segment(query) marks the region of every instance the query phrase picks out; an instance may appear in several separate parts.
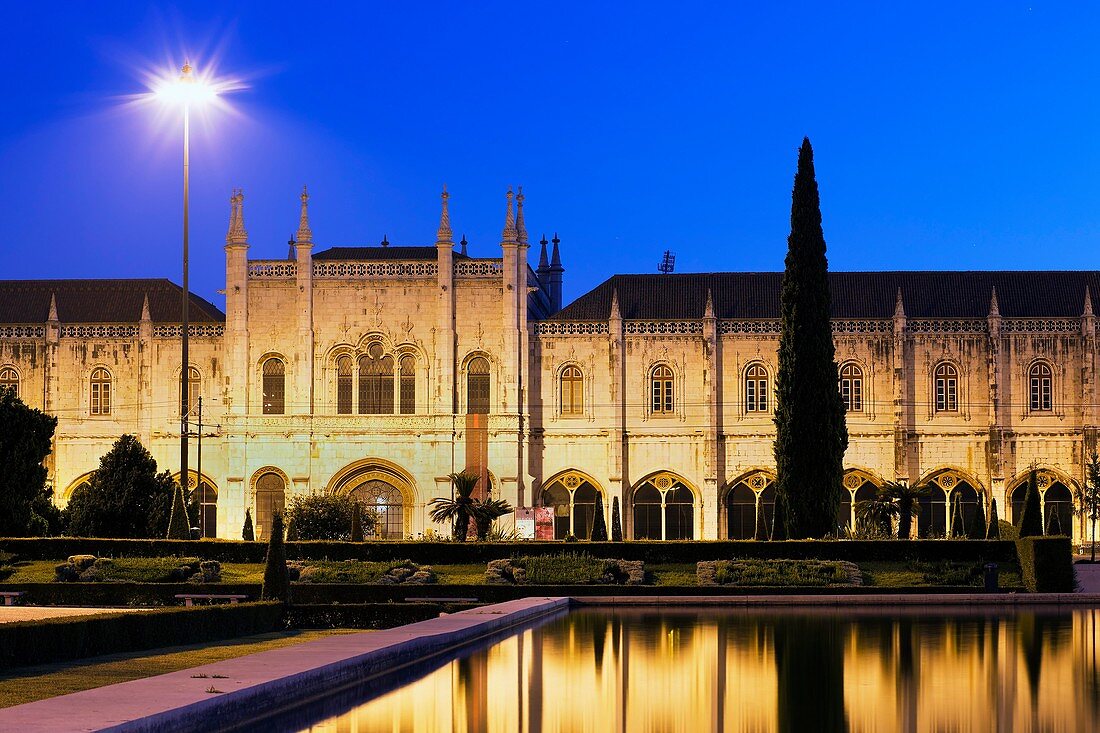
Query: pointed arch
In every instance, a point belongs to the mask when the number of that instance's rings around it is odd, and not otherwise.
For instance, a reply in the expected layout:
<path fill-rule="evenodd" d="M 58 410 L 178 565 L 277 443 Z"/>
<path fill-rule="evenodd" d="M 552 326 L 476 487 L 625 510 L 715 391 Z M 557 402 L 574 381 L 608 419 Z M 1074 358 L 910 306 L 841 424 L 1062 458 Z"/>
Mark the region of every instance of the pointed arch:
<path fill-rule="evenodd" d="M 325 489 L 326 493 L 351 495 L 377 514 L 375 536 L 380 539 L 401 539 L 411 534 L 412 515 L 417 505 L 418 492 L 413 476 L 399 465 L 381 458 L 370 457 L 349 464 L 335 473 L 328 482 Z"/>
<path fill-rule="evenodd" d="M 695 486 L 681 475 L 667 470 L 659 470 L 649 474 L 633 485 L 630 492 L 633 539 L 679 540 L 694 539 L 699 535 L 698 521 L 701 515 L 700 493 Z"/>
<path fill-rule="evenodd" d="M 543 482 L 538 498 L 539 506 L 554 508 L 554 529 L 555 539 L 563 539 L 568 533 L 580 539 L 590 539 L 594 520 L 596 502 L 603 504 L 605 521 L 608 516 L 607 495 L 601 484 L 589 474 L 576 469 L 566 469 L 555 474 Z"/>

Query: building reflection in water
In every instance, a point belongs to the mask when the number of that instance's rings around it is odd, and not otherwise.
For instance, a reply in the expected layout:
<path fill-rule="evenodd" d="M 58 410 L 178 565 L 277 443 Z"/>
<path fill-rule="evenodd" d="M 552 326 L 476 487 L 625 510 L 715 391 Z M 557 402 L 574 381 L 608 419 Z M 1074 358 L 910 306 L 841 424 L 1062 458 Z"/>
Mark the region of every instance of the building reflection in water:
<path fill-rule="evenodd" d="M 579 611 L 441 667 L 421 679 L 308 729 L 313 732 L 364 733 L 594 732 L 707 731 L 742 733 L 830 731 L 915 733 L 997 731 L 1057 733 L 1100 730 L 1100 689 L 1096 653 L 1100 611 L 1082 610 L 1057 614 L 1021 613 L 1012 615 L 916 613 L 886 617 L 855 608 L 829 614 L 690 611 Z"/>

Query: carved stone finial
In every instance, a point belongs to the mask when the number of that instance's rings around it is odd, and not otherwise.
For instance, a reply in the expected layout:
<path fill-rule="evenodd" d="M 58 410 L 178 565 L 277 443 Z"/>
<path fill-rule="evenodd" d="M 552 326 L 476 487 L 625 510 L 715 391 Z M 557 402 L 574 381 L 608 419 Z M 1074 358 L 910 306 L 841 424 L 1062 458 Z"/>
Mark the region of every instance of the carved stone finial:
<path fill-rule="evenodd" d="M 613 319 L 621 319 L 620 309 L 617 288 L 613 289 L 610 313 L 610 317 Z"/>
<path fill-rule="evenodd" d="M 516 225 L 517 233 L 517 241 L 522 245 L 527 245 L 528 241 L 528 237 L 525 224 L 523 207 L 525 198 L 522 189 L 520 185 L 516 199 L 517 205 Z"/>
<path fill-rule="evenodd" d="M 380 246 L 384 248 L 388 247 L 389 246 L 388 235 L 384 235 L 382 241 L 380 242 Z"/>
<path fill-rule="evenodd" d="M 507 202 L 506 218 L 502 236 L 503 240 L 509 242 L 516 241 L 517 234 L 515 220 L 513 212 L 513 192 L 510 186 L 506 194 Z"/>
<path fill-rule="evenodd" d="M 1086 284 L 1084 300 L 1083 316 L 1090 317 L 1094 315 L 1092 300 L 1089 286 Z"/>
<path fill-rule="evenodd" d="M 234 188 L 231 197 L 231 212 L 229 228 L 227 233 L 226 242 L 231 245 L 238 245 L 247 244 L 247 233 L 244 226 L 243 217 L 243 193 L 241 188 Z"/>
<path fill-rule="evenodd" d="M 548 240 L 546 239 L 545 234 L 543 234 L 540 243 L 541 247 L 539 264 L 538 269 L 541 271 L 549 268 L 547 249 Z"/>
<path fill-rule="evenodd" d="M 468 243 L 466 239 L 464 233 L 460 242 L 461 249 L 460 252 L 463 256 L 467 256 L 467 247 Z"/>
<path fill-rule="evenodd" d="M 704 314 L 704 319 L 715 319 L 715 314 L 711 290 L 708 286 L 707 292 L 707 296 Z"/>
<path fill-rule="evenodd" d="M 453 246 L 453 235 L 450 222 L 448 203 L 449 195 L 444 184 L 441 195 L 441 213 L 439 226 L 437 232 L 437 245 L 449 245 Z"/>
<path fill-rule="evenodd" d="M 52 322 L 57 322 L 59 321 L 57 309 L 55 293 L 51 293 L 51 298 L 49 306 L 47 321 Z"/>
<path fill-rule="evenodd" d="M 996 289 L 993 285 L 990 305 L 989 318 L 1000 317 L 999 306 Z"/>
<path fill-rule="evenodd" d="M 551 261 L 551 267 L 559 269 L 562 267 L 559 248 L 560 240 L 556 231 L 552 240 L 551 239 L 553 245 Z"/>
<path fill-rule="evenodd" d="M 143 322 L 147 322 L 151 321 L 151 316 L 150 312 L 149 301 L 147 291 L 144 295 L 142 310 L 140 320 Z"/>
<path fill-rule="evenodd" d="M 905 318 L 905 313 L 901 287 L 899 287 L 897 291 L 894 315 L 895 318 Z"/>
<path fill-rule="evenodd" d="M 308 211 L 308 206 L 309 194 L 306 186 L 304 186 L 300 195 L 301 205 L 299 226 L 296 237 L 298 245 L 312 245 L 312 233 L 309 222 Z"/>

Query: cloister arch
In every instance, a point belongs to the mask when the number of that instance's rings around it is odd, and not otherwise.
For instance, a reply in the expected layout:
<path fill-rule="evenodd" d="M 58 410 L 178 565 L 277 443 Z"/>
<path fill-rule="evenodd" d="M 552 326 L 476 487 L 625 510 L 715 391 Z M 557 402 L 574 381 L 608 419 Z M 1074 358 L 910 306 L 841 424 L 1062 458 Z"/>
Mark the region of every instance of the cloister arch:
<path fill-rule="evenodd" d="M 191 501 L 197 501 L 199 507 L 198 526 L 201 537 L 208 538 L 217 537 L 217 504 L 219 491 L 216 483 L 213 478 L 204 473 L 200 475 L 195 469 L 190 469 L 186 488 L 190 495 Z M 171 478 L 180 485 L 180 472 L 176 471 Z"/>
<path fill-rule="evenodd" d="M 842 482 L 841 500 L 837 517 L 837 533 L 839 537 L 847 529 L 855 527 L 855 506 L 861 501 L 873 499 L 885 482 L 877 475 L 865 469 L 859 468 L 849 468 L 844 471 Z"/>
<path fill-rule="evenodd" d="M 551 507 L 554 511 L 554 539 L 563 539 L 569 534 L 584 540 L 590 539 L 595 515 L 596 502 L 603 503 L 605 522 L 609 524 L 606 494 L 598 482 L 591 475 L 575 469 L 567 469 L 556 474 L 543 483 L 539 496 L 539 504 L 543 507 Z"/>
<path fill-rule="evenodd" d="M 266 540 L 269 536 L 273 516 L 285 509 L 287 494 L 291 485 L 288 475 L 279 468 L 268 465 L 253 472 L 250 482 L 250 495 L 254 509 L 253 515 L 255 540 Z"/>
<path fill-rule="evenodd" d="M 629 498 L 631 510 L 633 539 L 673 540 L 694 539 L 700 536 L 699 521 L 701 514 L 698 490 L 680 475 L 669 471 L 657 471 L 638 481 L 631 489 Z"/>
<path fill-rule="evenodd" d="M 349 495 L 377 514 L 374 537 L 378 539 L 401 539 L 411 534 L 412 518 L 418 494 L 413 476 L 396 464 L 379 458 L 365 458 L 350 464 L 334 474 L 326 486 L 326 493 Z"/>
<path fill-rule="evenodd" d="M 1079 484 L 1062 471 L 1051 467 L 1036 467 L 1036 482 L 1039 492 L 1044 532 L 1058 531 L 1072 537 L 1074 524 L 1074 496 L 1078 488 Z M 1006 494 L 1011 511 L 1006 518 L 1014 524 L 1019 523 L 1025 500 L 1027 486 L 1031 469 L 1020 473 L 1007 484 Z"/>
<path fill-rule="evenodd" d="M 720 497 L 719 506 L 719 525 L 726 539 L 754 539 L 758 512 L 765 512 L 764 520 L 770 532 L 770 519 L 774 512 L 774 490 L 773 485 L 776 477 L 773 471 L 761 468 L 747 471 L 730 482 Z"/>
<path fill-rule="evenodd" d="M 60 496 L 66 505 L 71 498 L 74 492 L 79 488 L 89 483 L 96 470 L 91 470 L 80 475 L 68 484 Z"/>
<path fill-rule="evenodd" d="M 955 467 L 947 466 L 934 469 L 927 474 L 917 484 L 929 487 L 929 493 L 918 500 L 920 512 L 917 518 L 917 529 L 919 537 L 948 537 L 952 535 L 953 513 L 953 503 L 957 496 L 962 502 L 963 516 L 964 523 L 969 522 L 977 508 L 977 502 L 988 503 L 988 493 L 985 487 L 975 478 L 961 469 Z"/>

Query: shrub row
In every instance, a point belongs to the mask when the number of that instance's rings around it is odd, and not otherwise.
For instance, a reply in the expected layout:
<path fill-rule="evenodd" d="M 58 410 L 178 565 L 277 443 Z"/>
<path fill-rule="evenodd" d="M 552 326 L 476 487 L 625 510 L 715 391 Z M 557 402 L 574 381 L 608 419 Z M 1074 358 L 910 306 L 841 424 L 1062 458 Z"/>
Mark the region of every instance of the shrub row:
<path fill-rule="evenodd" d="M 247 604 L 149 610 L 144 612 L 112 613 L 4 624 L 0 625 L 0 668 L 57 662 L 94 656 L 224 639 L 273 631 L 282 627 L 282 606 L 277 603 L 251 603 Z"/>
<path fill-rule="evenodd" d="M 478 604 L 450 604 L 421 602 L 423 603 L 369 603 L 347 604 L 298 604 L 287 607 L 285 615 L 287 626 L 293 628 L 333 628 L 386 629 L 436 618 L 442 613 L 449 613 L 474 607 Z"/>
<path fill-rule="evenodd" d="M 1011 540 L 940 540 L 812 541 L 774 542 L 734 541 L 618 542 L 585 542 L 574 544 L 547 541 L 484 543 L 419 542 L 415 541 L 341 542 L 290 542 L 286 544 L 288 559 L 389 561 L 403 560 L 430 565 L 486 563 L 519 555 L 559 554 L 564 551 L 584 552 L 597 558 L 639 560 L 648 564 L 737 559 L 804 559 L 862 561 L 916 561 L 1005 562 L 1015 560 L 1017 552 Z M 195 557 L 227 563 L 263 563 L 266 551 L 266 543 L 229 540 L 198 540 L 194 541 L 57 538 L 0 538 L 0 551 L 10 552 L 25 560 L 63 560 L 71 555 L 90 554 L 99 557 Z"/>
<path fill-rule="evenodd" d="M 1070 538 L 1062 536 L 1047 537 L 1035 536 L 1016 540 L 1019 562 L 1023 581 L 1029 592 L 1060 593 L 1073 593 L 1076 585 L 1072 563 L 1072 552 Z"/>

